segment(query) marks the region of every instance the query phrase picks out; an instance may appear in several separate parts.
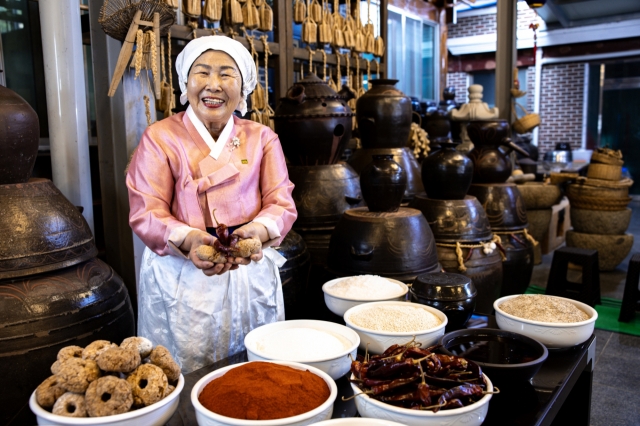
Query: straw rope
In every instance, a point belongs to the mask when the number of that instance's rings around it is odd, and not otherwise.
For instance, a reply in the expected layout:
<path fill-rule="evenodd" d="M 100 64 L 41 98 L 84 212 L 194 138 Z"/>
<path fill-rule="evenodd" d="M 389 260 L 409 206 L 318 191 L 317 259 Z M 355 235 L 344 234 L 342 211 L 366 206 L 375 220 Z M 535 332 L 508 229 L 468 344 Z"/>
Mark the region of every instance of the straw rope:
<path fill-rule="evenodd" d="M 494 233 L 492 240 L 487 242 L 472 243 L 464 244 L 457 242 L 455 244 L 436 242 L 437 247 L 455 248 L 458 264 L 458 270 L 462 272 L 466 271 L 465 261 L 462 250 L 464 248 L 473 249 L 478 248 L 482 248 L 484 253 L 488 255 L 492 253 L 500 243 L 501 241 L 500 237 Z M 507 260 L 503 249 L 500 248 L 499 252 L 503 261 Z"/>

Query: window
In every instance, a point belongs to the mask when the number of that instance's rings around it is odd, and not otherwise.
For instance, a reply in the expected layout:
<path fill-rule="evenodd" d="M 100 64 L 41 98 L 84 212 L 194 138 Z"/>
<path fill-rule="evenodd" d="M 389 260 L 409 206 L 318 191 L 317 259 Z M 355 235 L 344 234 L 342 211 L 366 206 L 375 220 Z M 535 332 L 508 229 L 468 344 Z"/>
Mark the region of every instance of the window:
<path fill-rule="evenodd" d="M 439 99 L 438 60 L 437 25 L 424 21 L 419 17 L 397 7 L 388 6 L 388 29 L 387 54 L 389 77 L 400 80 L 396 86 L 408 96 L 432 100 Z"/>

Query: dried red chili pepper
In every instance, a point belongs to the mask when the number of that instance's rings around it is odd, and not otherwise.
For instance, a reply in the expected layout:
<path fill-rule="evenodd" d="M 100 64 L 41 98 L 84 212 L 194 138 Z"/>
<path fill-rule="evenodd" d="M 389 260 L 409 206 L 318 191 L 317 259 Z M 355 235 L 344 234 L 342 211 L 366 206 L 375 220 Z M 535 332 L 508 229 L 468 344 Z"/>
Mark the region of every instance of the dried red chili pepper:
<path fill-rule="evenodd" d="M 418 379 L 418 374 L 407 378 L 397 379 L 392 380 L 388 383 L 377 385 L 369 385 L 366 380 L 364 385 L 370 387 L 371 394 L 376 395 L 382 394 L 389 391 L 397 388 L 402 387 L 414 382 Z"/>
<path fill-rule="evenodd" d="M 218 222 L 215 216 L 215 209 L 213 209 L 212 214 L 213 217 L 216 222 L 216 233 L 218 237 L 214 242 L 213 247 L 219 252 L 223 253 L 228 256 L 231 250 L 235 248 L 236 245 L 239 240 L 239 236 L 235 234 L 230 234 L 227 225 Z"/>
<path fill-rule="evenodd" d="M 449 390 L 440 396 L 438 400 L 438 406 L 435 407 L 433 411 L 437 412 L 448 402 L 453 399 L 470 396 L 475 397 L 482 396 L 484 391 L 480 385 L 472 384 L 466 384 L 455 387 Z"/>

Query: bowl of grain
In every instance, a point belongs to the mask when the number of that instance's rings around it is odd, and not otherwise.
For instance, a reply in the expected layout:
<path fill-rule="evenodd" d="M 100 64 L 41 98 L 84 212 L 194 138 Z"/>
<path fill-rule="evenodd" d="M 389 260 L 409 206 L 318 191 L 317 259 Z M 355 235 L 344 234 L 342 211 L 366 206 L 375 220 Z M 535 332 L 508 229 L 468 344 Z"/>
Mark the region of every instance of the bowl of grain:
<path fill-rule="evenodd" d="M 344 315 L 345 324 L 360 336 L 360 349 L 375 354 L 381 354 L 387 348 L 393 344 L 405 344 L 413 338 L 425 348 L 438 343 L 439 338 L 444 334 L 445 327 L 448 321 L 444 313 L 432 307 L 416 303 L 393 301 L 364 303 L 349 309 Z"/>
<path fill-rule="evenodd" d="M 519 333 L 537 340 L 550 349 L 568 348 L 584 342 L 593 334 L 595 322 L 598 317 L 596 310 L 586 304 L 571 299 L 545 295 L 512 295 L 500 298 L 494 302 L 495 316 L 497 324 L 500 329 Z"/>
<path fill-rule="evenodd" d="M 400 423 L 382 419 L 363 418 L 357 417 L 350 418 L 338 418 L 320 422 L 313 425 L 315 426 L 405 426 Z"/>
<path fill-rule="evenodd" d="M 317 368 L 326 373 L 335 380 L 342 377 L 349 371 L 351 362 L 350 356 L 355 358 L 360 341 L 360 337 L 354 330 L 339 324 L 325 321 L 311 320 L 291 320 L 268 324 L 257 328 L 248 333 L 244 341 L 249 361 L 263 361 L 276 360 L 297 362 Z"/>
<path fill-rule="evenodd" d="M 359 275 L 340 278 L 329 281 L 323 285 L 324 298 L 326 306 L 336 315 L 343 316 L 347 310 L 355 306 L 365 303 L 380 301 L 400 301 L 404 299 L 408 291 L 408 286 L 400 281 L 374 275 Z"/>
<path fill-rule="evenodd" d="M 254 361 L 227 366 L 209 373 L 196 382 L 191 393 L 191 401 L 195 409 L 197 423 L 201 426 L 298 426 L 314 424 L 331 418 L 338 388 L 330 376 L 316 368 L 299 363 L 280 361 L 260 362 Z"/>

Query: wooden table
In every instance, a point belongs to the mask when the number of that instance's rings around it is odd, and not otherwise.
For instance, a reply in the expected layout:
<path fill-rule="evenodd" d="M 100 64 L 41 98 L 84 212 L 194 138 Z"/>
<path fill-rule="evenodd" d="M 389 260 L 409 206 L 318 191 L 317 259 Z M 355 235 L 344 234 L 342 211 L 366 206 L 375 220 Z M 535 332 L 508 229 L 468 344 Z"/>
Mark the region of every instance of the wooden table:
<path fill-rule="evenodd" d="M 527 382 L 502 385 L 501 393 L 492 397 L 487 418 L 483 425 L 508 425 L 512 426 L 523 425 L 589 425 L 593 368 L 595 360 L 595 334 L 582 344 L 568 350 L 550 351 L 548 358 L 534 377 L 531 383 Z M 195 411 L 190 401 L 191 391 L 197 381 L 210 372 L 229 365 L 247 361 L 246 352 L 242 352 L 185 376 L 185 386 L 180 396 L 179 408 L 169 422 L 168 426 L 184 426 L 196 424 Z M 333 418 L 358 416 L 353 401 L 342 402 L 341 397 L 353 395 L 347 379 L 344 377 L 336 381 L 338 388 L 338 397 L 334 406 Z M 490 316 L 489 325 L 495 324 Z"/>

